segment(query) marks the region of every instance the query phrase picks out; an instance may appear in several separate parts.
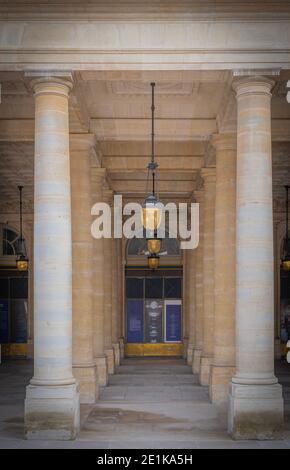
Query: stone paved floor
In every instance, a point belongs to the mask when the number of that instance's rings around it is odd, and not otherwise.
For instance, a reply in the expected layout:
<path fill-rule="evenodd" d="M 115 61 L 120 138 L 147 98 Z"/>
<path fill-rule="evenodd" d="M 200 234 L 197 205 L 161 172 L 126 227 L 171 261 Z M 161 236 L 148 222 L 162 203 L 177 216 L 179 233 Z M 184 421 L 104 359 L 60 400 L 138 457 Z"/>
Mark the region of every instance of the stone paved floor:
<path fill-rule="evenodd" d="M 23 439 L 23 403 L 25 387 L 32 373 L 32 362 L 23 360 L 5 361 L 0 367 L 0 448 L 97 448 L 101 449 L 120 448 L 176 448 L 185 449 L 208 448 L 290 448 L 290 366 L 286 362 L 277 364 L 277 372 L 284 389 L 286 426 L 284 441 L 250 441 L 234 442 L 226 433 L 226 413 L 209 402 L 207 387 L 201 387 L 182 359 L 153 359 L 126 359 L 118 369 L 116 374 L 110 378 L 109 386 L 103 389 L 98 404 L 92 406 L 82 405 L 82 429 L 77 439 L 69 442 L 49 441 L 27 441 Z"/>

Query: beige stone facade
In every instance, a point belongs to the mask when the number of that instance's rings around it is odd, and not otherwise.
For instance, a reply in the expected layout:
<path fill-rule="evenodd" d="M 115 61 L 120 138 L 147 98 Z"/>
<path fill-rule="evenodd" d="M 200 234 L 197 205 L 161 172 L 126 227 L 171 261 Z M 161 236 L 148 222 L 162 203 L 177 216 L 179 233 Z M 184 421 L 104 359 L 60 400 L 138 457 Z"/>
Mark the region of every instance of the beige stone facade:
<path fill-rule="evenodd" d="M 113 204 L 114 195 L 123 195 L 123 202 L 142 202 L 146 194 L 146 167 L 150 158 L 151 107 L 150 82 L 156 81 L 156 158 L 159 164 L 159 195 L 162 202 L 199 202 L 199 246 L 193 250 L 184 250 L 180 259 L 163 256 L 159 265 L 164 269 L 183 269 L 182 317 L 184 357 L 202 386 L 208 386 L 211 402 L 228 406 L 229 430 L 234 439 L 273 439 L 283 428 L 283 398 L 274 371 L 274 357 L 280 357 L 280 250 L 285 233 L 284 185 L 289 184 L 290 106 L 286 99 L 290 76 L 290 4 L 282 1 L 278 9 L 273 2 L 217 2 L 133 2 L 131 12 L 123 2 L 84 2 L 76 8 L 70 1 L 55 6 L 54 14 L 47 3 L 26 2 L 0 4 L 0 73 L 1 93 L 0 116 L 0 224 L 9 224 L 19 231 L 17 185 L 24 185 L 24 231 L 30 262 L 29 278 L 28 355 L 34 355 L 34 375 L 26 389 L 25 410 L 26 438 L 74 439 L 80 427 L 80 404 L 93 404 L 126 353 L 127 331 L 125 283 L 128 265 L 127 241 L 119 238 L 95 239 L 91 236 L 92 205 L 104 201 Z M 144 267 L 144 257 L 131 262 L 135 269 Z"/>

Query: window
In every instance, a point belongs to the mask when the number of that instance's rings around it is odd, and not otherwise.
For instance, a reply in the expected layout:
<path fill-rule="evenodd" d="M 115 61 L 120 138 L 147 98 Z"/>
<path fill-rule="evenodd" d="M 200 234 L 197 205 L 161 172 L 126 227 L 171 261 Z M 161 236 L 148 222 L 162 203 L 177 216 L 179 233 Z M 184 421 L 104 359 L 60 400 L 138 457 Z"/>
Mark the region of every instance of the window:
<path fill-rule="evenodd" d="M 5 225 L 1 225 L 0 228 L 1 230 L 2 246 L 1 250 L 0 255 L 7 256 L 15 256 L 17 253 L 17 246 L 18 244 L 19 234 L 15 231 L 9 227 Z"/>
<path fill-rule="evenodd" d="M 19 277 L 8 277 L 0 278 L 0 343 L 25 343 L 27 340 L 27 335 L 28 297 L 28 278 L 23 276 Z"/>
<path fill-rule="evenodd" d="M 164 281 L 164 291 L 165 289 L 164 297 L 169 299 L 174 298 L 181 298 L 181 278 L 165 278 Z"/>
<path fill-rule="evenodd" d="M 127 298 L 134 299 L 136 299 L 143 298 L 144 294 L 144 282 L 143 278 L 127 278 L 126 281 L 126 294 Z"/>

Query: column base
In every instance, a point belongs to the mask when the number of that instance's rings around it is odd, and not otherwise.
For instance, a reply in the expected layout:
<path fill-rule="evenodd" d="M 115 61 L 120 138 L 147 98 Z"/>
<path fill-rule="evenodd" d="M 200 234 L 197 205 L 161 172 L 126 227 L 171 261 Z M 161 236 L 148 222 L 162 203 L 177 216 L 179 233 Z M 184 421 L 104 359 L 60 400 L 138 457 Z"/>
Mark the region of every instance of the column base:
<path fill-rule="evenodd" d="M 239 384 L 231 382 L 230 389 L 228 428 L 229 432 L 234 439 L 239 440 L 249 439 L 262 440 L 278 439 L 282 437 L 283 423 L 283 407 L 282 388 L 280 384 L 258 385 L 249 385 Z"/>
<path fill-rule="evenodd" d="M 202 354 L 202 350 L 200 349 L 195 349 L 193 352 L 193 359 L 192 366 L 192 370 L 194 374 L 199 374 L 200 372 L 201 358 Z"/>
<path fill-rule="evenodd" d="M 24 429 L 26 439 L 49 440 L 72 440 L 76 438 L 80 428 L 80 406 L 79 395 L 76 384 L 71 385 L 55 386 L 56 385 L 46 386 L 28 385 L 26 389 Z"/>
<path fill-rule="evenodd" d="M 114 374 L 114 370 L 115 366 L 114 361 L 114 349 L 112 348 L 107 348 L 109 349 L 105 349 L 105 354 L 107 359 L 107 363 L 108 373 L 110 375 Z"/>
<path fill-rule="evenodd" d="M 223 403 L 228 401 L 229 393 L 229 385 L 231 380 L 235 373 L 235 367 L 231 366 L 218 366 L 214 365 L 211 367 L 210 382 L 210 386 L 209 390 L 210 400 L 214 403 Z"/>
<path fill-rule="evenodd" d="M 193 359 L 193 346 L 192 344 L 188 344 L 187 348 L 187 352 L 186 356 L 187 362 L 188 365 L 192 365 Z"/>
<path fill-rule="evenodd" d="M 211 365 L 213 361 L 213 360 L 212 356 L 202 356 L 201 359 L 199 376 L 200 384 L 203 385 L 209 385 L 210 379 L 210 375 Z"/>
<path fill-rule="evenodd" d="M 77 365 L 73 365 L 73 374 L 77 381 L 79 385 L 80 403 L 85 404 L 95 403 L 98 397 L 98 387 L 96 375 L 96 365 L 85 366 Z"/>
<path fill-rule="evenodd" d="M 120 338 L 119 340 L 120 352 L 120 359 L 123 359 L 125 356 L 125 351 L 124 338 Z"/>
<path fill-rule="evenodd" d="M 113 343 L 114 357 L 114 363 L 116 367 L 120 365 L 120 346 L 118 342 L 117 343 Z"/>
<path fill-rule="evenodd" d="M 102 386 L 106 386 L 108 382 L 108 373 L 106 356 L 105 355 L 103 356 L 99 356 L 95 358 L 96 370 L 96 376 L 97 380 L 96 381 L 97 385 Z"/>

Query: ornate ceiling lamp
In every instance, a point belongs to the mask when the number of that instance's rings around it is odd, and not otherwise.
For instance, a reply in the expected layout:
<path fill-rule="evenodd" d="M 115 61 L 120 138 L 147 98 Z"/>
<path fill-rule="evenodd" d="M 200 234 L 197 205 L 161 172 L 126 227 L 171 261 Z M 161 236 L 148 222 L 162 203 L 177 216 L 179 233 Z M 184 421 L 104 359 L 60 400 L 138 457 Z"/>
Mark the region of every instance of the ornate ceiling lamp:
<path fill-rule="evenodd" d="M 19 203 L 20 225 L 20 236 L 18 240 L 16 265 L 19 272 L 24 272 L 28 271 L 29 262 L 27 257 L 26 250 L 25 241 L 23 237 L 22 216 L 22 192 L 23 186 L 18 186 L 19 194 Z"/>
<path fill-rule="evenodd" d="M 155 111 L 154 94 L 155 83 L 151 82 L 152 96 L 152 103 L 151 107 L 152 117 L 152 132 L 151 136 L 152 140 L 152 147 L 151 160 L 147 167 L 146 193 L 148 193 L 149 187 L 151 182 L 151 189 L 142 206 L 142 223 L 147 235 L 151 235 L 147 239 L 147 247 L 149 252 L 148 265 L 151 269 L 155 269 L 158 267 L 159 259 L 158 254 L 161 248 L 161 240 L 157 236 L 157 230 L 161 221 L 162 211 L 159 205 L 158 192 L 158 165 L 155 160 L 155 152 L 154 115 Z"/>
<path fill-rule="evenodd" d="M 290 249 L 289 228 L 289 215 L 288 217 L 289 211 L 289 199 L 288 194 L 289 196 L 289 190 L 290 186 L 285 186 L 286 194 L 286 235 L 284 239 L 283 248 L 283 252 L 281 261 L 281 265 L 282 269 L 286 271 L 290 271 Z"/>

